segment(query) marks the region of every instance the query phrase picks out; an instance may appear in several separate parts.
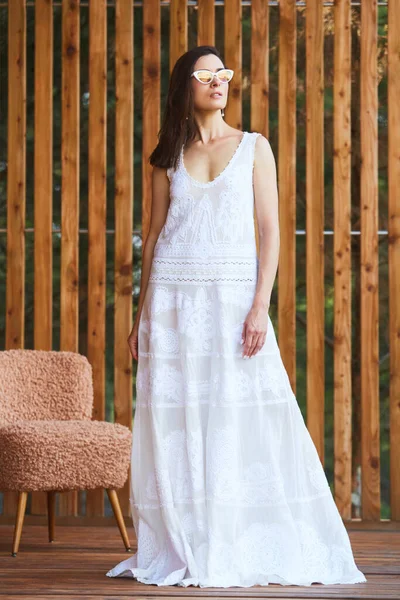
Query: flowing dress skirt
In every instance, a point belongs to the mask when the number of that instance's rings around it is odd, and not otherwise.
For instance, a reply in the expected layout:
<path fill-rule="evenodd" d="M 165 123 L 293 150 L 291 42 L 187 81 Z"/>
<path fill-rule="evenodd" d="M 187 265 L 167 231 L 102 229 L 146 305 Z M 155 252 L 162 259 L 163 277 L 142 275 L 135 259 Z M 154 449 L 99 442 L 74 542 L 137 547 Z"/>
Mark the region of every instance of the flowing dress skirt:
<path fill-rule="evenodd" d="M 254 297 L 256 281 L 256 276 L 250 282 L 230 285 L 213 281 L 208 285 L 149 282 L 139 326 L 139 358 L 137 376 L 137 396 L 133 432 L 130 508 L 138 544 L 137 552 L 106 573 L 111 577 L 132 577 L 147 584 L 210 587 L 247 587 L 272 583 L 310 586 L 313 582 L 325 584 L 366 582 L 366 578 L 355 564 L 348 535 L 336 506 L 322 465 L 303 418 L 283 364 L 270 316 L 265 344 L 258 354 L 248 360 L 242 357 L 241 337 L 244 322 Z"/>

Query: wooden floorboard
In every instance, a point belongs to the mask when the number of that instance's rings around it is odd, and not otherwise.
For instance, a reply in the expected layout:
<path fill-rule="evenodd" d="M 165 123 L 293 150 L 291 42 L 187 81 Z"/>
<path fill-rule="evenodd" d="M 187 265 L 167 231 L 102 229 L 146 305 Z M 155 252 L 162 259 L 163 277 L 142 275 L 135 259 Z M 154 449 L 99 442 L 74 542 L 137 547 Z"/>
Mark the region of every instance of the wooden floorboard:
<path fill-rule="evenodd" d="M 148 600 L 165 596 L 170 600 L 190 598 L 196 596 L 218 598 L 280 598 L 324 600 L 328 598 L 343 599 L 400 599 L 400 530 L 348 530 L 357 564 L 366 577 L 368 583 L 361 584 L 328 586 L 314 583 L 311 587 L 270 585 L 247 588 L 208 588 L 148 585 L 129 578 L 110 578 L 105 575 L 107 571 L 130 555 L 125 550 L 117 528 L 106 527 L 56 526 L 56 541 L 52 543 L 47 542 L 47 528 L 41 525 L 24 525 L 18 557 L 11 557 L 13 526 L 0 524 L 0 600 L 47 600 L 51 599 L 74 600 L 122 599 Z M 136 541 L 133 528 L 129 526 L 128 531 L 134 553 L 136 550 Z"/>

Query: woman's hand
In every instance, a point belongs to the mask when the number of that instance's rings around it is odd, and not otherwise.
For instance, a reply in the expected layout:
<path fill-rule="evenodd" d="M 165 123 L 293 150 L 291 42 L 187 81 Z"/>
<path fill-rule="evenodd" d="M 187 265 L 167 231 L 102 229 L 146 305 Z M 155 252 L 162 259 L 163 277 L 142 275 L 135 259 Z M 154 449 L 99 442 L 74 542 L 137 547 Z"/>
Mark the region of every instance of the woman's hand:
<path fill-rule="evenodd" d="M 128 339 L 128 343 L 132 356 L 135 360 L 138 360 L 138 339 L 139 319 L 136 319 L 131 332 L 129 335 Z"/>
<path fill-rule="evenodd" d="M 264 345 L 266 337 L 268 324 L 268 305 L 254 304 L 248 314 L 244 323 L 242 334 L 243 354 L 243 358 L 248 358 L 254 356 Z"/>

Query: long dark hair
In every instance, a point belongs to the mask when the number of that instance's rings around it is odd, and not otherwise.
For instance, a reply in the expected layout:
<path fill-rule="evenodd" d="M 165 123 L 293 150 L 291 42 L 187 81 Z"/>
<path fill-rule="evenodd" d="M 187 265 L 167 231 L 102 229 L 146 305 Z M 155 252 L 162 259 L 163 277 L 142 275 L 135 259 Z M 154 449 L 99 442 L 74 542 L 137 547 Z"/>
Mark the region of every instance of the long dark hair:
<path fill-rule="evenodd" d="M 162 124 L 158 134 L 158 143 L 149 158 L 150 164 L 161 168 L 176 167 L 182 145 L 195 138 L 198 130 L 194 117 L 193 97 L 190 76 L 199 57 L 210 54 L 214 54 L 222 60 L 219 52 L 215 46 L 203 45 L 195 47 L 181 55 L 174 65 L 171 75 Z"/>

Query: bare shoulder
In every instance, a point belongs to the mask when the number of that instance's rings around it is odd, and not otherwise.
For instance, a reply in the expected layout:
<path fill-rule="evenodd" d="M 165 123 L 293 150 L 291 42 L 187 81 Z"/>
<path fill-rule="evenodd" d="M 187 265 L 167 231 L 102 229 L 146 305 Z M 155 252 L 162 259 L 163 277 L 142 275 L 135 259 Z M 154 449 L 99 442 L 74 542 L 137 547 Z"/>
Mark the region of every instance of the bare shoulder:
<path fill-rule="evenodd" d="M 155 183 L 168 181 L 168 168 L 160 167 L 153 165 L 152 172 L 152 178 Z"/>
<path fill-rule="evenodd" d="M 265 167 L 267 165 L 271 166 L 275 166 L 275 157 L 268 139 L 261 133 L 256 134 L 256 140 L 254 148 L 254 167 L 259 165 Z"/>
<path fill-rule="evenodd" d="M 162 178 L 165 173 L 167 169 L 163 167 L 160 167 L 156 165 L 153 165 L 152 168 L 152 176 L 155 178 Z"/>
<path fill-rule="evenodd" d="M 262 162 L 267 161 L 274 160 L 273 152 L 269 140 L 262 134 L 258 132 L 256 136 L 255 149 L 255 161 Z"/>

